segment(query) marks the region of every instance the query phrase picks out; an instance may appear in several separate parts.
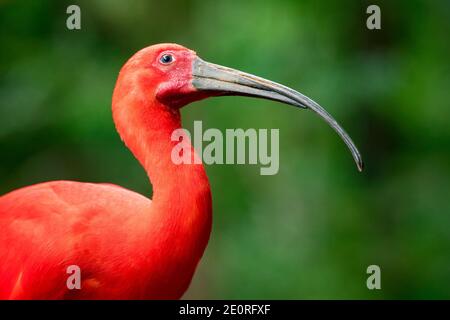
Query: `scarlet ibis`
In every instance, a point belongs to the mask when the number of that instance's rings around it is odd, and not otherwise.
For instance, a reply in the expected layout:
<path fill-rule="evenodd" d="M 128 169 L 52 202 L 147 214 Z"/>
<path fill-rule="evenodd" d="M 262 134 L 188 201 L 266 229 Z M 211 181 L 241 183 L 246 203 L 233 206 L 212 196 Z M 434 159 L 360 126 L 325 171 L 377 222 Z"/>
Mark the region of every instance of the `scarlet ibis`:
<path fill-rule="evenodd" d="M 243 72 L 206 62 L 198 57 L 195 52 L 177 44 L 158 44 L 142 49 L 129 59 L 120 71 L 112 99 L 112 111 L 116 128 L 124 142 L 145 169 L 153 186 L 153 199 L 113 184 L 54 181 L 28 186 L 0 196 L 0 299 L 179 299 L 188 287 L 197 265 L 205 249 L 210 236 L 212 216 L 210 186 L 202 164 L 175 164 L 171 159 L 171 152 L 176 142 L 171 140 L 172 132 L 181 127 L 180 108 L 191 102 L 213 96 L 236 95 L 264 98 L 311 110 L 323 118 L 340 136 L 349 148 L 358 167 L 362 171 L 361 156 L 351 139 L 333 118 L 314 101 L 292 89 L 274 82 Z M 67 287 L 68 266 L 80 267 L 81 290 Z"/>

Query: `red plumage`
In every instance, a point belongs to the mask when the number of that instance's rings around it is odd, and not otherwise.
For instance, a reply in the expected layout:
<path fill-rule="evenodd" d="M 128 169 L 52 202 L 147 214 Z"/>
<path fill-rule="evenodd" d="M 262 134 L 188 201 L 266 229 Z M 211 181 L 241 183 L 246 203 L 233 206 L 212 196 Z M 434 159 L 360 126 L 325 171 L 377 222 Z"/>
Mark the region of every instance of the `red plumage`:
<path fill-rule="evenodd" d="M 273 100 L 298 107 L 311 109 L 328 123 L 346 143 L 359 169 L 363 169 L 363 163 L 359 152 L 350 137 L 322 107 L 306 96 L 282 85 L 247 73 L 206 62 L 196 56 L 195 52 L 175 44 L 164 44 L 147 47 L 135 54 L 122 68 L 114 90 L 112 108 L 115 125 L 122 139 L 147 172 L 153 186 L 153 200 L 115 185 L 59 181 L 44 183 L 20 189 L 0 197 L 0 299 L 164 299 L 181 297 L 187 288 L 207 244 L 211 229 L 211 197 L 208 179 L 202 164 L 176 164 L 170 156 L 180 141 L 172 141 L 172 134 L 181 127 L 180 108 L 190 102 L 213 96 L 228 95 L 250 96 Z M 68 266 L 77 265 L 81 270 L 81 289 L 70 290 L 66 285 Z M 189 140 L 185 140 L 185 153 L 196 154 Z"/>
<path fill-rule="evenodd" d="M 122 138 L 146 170 L 153 184 L 153 201 L 139 194 L 115 185 L 60 181 L 43 183 L 16 190 L 0 197 L 0 299 L 155 299 L 180 298 L 187 288 L 208 241 L 211 228 L 211 201 L 209 183 L 202 165 L 175 165 L 171 160 L 171 151 L 175 143 L 170 138 L 173 130 L 181 127 L 178 105 L 181 101 L 172 102 L 171 92 L 183 92 L 188 100 L 196 91 L 190 84 L 192 59 L 196 53 L 177 45 L 167 44 L 148 47 L 135 54 L 123 67 L 116 85 L 113 100 L 113 113 L 116 126 Z M 67 269 L 72 264 L 81 268 L 81 290 L 69 290 L 66 285 Z M 158 65 L 158 57 L 163 50 L 177 55 L 177 70 L 166 70 L 165 66 Z M 166 99 L 163 103 L 157 95 Z"/>

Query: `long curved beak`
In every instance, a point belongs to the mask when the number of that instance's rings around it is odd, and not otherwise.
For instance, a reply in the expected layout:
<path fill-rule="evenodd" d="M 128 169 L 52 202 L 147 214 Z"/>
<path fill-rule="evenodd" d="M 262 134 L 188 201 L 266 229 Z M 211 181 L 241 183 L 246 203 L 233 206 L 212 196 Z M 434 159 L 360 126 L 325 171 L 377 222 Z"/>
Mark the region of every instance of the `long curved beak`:
<path fill-rule="evenodd" d="M 192 85 L 197 89 L 201 91 L 210 91 L 215 95 L 231 95 L 248 96 L 278 101 L 287 104 L 306 109 L 311 109 L 329 124 L 343 140 L 349 149 L 353 157 L 359 171 L 363 171 L 363 162 L 360 153 L 350 137 L 332 116 L 316 102 L 304 95 L 290 88 L 257 76 L 222 66 L 210 63 L 196 57 L 193 62 L 193 67 L 192 72 L 193 76 Z"/>

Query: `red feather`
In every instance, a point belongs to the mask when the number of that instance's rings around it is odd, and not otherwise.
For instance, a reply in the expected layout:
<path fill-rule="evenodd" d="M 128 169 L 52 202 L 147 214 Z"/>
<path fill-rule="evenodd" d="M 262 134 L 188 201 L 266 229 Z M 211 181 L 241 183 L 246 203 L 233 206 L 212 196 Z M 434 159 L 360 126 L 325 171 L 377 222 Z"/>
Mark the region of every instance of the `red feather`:
<path fill-rule="evenodd" d="M 169 44 L 152 46 L 140 51 L 127 62 L 120 73 L 113 96 L 113 116 L 118 131 L 126 144 L 147 171 L 153 185 L 153 201 L 139 194 L 115 185 L 60 181 L 49 182 L 22 188 L 0 197 L 0 299 L 172 299 L 181 297 L 187 288 L 207 244 L 211 228 L 211 199 L 209 183 L 202 165 L 187 164 L 175 165 L 171 160 L 171 151 L 175 143 L 170 138 L 173 131 L 181 126 L 179 110 L 166 101 L 161 103 L 156 95 L 159 84 L 173 77 L 173 86 L 163 90 L 179 90 L 186 94 L 191 88 L 181 86 L 190 82 L 193 52 L 183 47 Z M 178 70 L 169 74 L 153 65 L 163 50 L 170 50 L 178 53 Z M 81 268 L 81 289 L 67 289 L 67 268 L 72 264 Z"/>

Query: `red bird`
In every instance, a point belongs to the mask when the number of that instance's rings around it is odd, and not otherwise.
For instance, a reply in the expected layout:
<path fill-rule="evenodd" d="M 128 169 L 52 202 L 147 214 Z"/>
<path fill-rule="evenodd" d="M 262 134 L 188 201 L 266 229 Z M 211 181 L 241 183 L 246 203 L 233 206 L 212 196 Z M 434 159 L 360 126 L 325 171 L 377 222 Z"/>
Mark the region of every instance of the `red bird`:
<path fill-rule="evenodd" d="M 113 117 L 117 130 L 124 142 L 145 169 L 152 183 L 154 192 L 152 200 L 144 196 L 116 185 L 67 181 L 46 182 L 18 189 L 0 197 L 0 299 L 179 299 L 188 287 L 197 265 L 206 247 L 211 232 L 211 196 L 209 182 L 202 164 L 175 164 L 171 159 L 171 151 L 177 143 L 171 140 L 172 132 L 181 127 L 180 108 L 191 102 L 213 96 L 236 95 L 259 97 L 313 110 L 328 122 L 343 139 L 349 148 L 360 170 L 362 170 L 362 161 L 358 150 L 345 132 L 331 116 L 315 102 L 290 88 L 249 74 L 203 61 L 191 50 L 176 44 L 160 44 L 145 48 L 135 54 L 121 69 L 113 94 L 112 105 Z M 81 289 L 67 287 L 68 267 L 76 265 L 81 272 Z"/>

